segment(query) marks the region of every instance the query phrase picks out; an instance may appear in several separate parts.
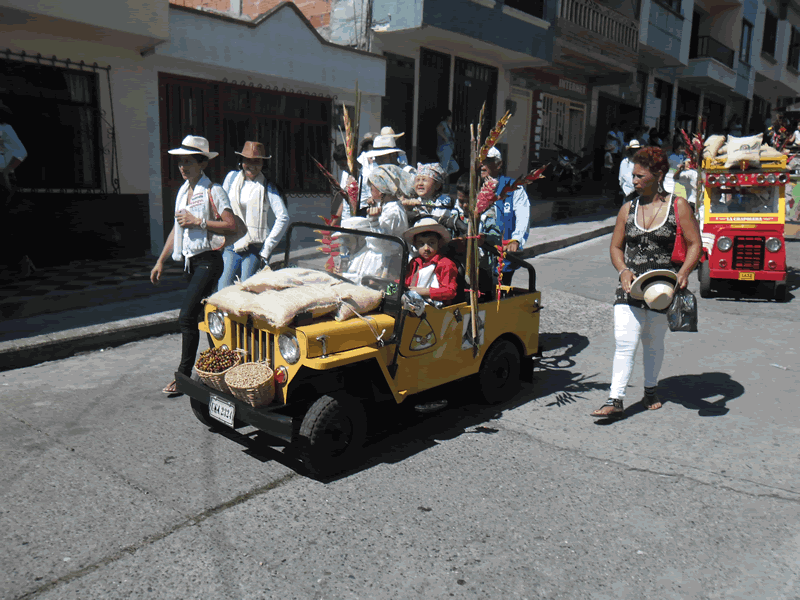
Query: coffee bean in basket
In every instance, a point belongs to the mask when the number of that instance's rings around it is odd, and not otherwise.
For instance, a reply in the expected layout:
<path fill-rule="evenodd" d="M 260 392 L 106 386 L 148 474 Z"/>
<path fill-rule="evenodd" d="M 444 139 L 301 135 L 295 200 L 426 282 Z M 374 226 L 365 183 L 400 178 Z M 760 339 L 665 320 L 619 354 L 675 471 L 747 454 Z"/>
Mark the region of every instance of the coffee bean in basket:
<path fill-rule="evenodd" d="M 230 349 L 220 348 L 212 348 L 201 352 L 195 366 L 198 370 L 210 373 L 221 373 L 235 365 L 238 361 L 236 353 Z"/>

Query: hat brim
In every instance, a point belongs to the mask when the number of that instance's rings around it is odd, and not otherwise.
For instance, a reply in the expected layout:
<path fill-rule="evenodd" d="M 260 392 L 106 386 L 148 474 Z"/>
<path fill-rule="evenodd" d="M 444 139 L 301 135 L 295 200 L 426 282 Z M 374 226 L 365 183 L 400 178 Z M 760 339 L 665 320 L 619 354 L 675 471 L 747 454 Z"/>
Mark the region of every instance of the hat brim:
<path fill-rule="evenodd" d="M 396 147 L 392 148 L 374 149 L 365 153 L 368 158 L 373 158 L 384 155 L 394 153 L 405 155 L 405 151 L 402 150 Z"/>
<path fill-rule="evenodd" d="M 175 155 L 199 155 L 204 156 L 209 159 L 212 159 L 218 156 L 220 154 L 217 152 L 209 152 L 207 153 L 199 151 L 193 151 L 180 148 L 168 150 L 168 154 Z"/>
<path fill-rule="evenodd" d="M 451 241 L 452 237 L 449 231 L 443 226 L 437 223 L 437 224 L 415 226 L 409 229 L 403 233 L 403 237 L 409 245 L 413 245 L 413 241 L 415 236 L 421 233 L 432 232 L 439 234 L 443 238 L 445 245 Z"/>
<path fill-rule="evenodd" d="M 677 273 L 666 269 L 657 269 L 646 272 L 635 279 L 631 287 L 630 296 L 637 300 L 644 300 L 644 286 L 654 281 L 659 280 L 668 281 L 674 284 L 677 282 Z"/>
<path fill-rule="evenodd" d="M 235 154 L 251 159 L 270 159 L 273 157 L 269 156 L 262 156 L 258 155 L 254 156 L 250 156 L 237 151 Z"/>

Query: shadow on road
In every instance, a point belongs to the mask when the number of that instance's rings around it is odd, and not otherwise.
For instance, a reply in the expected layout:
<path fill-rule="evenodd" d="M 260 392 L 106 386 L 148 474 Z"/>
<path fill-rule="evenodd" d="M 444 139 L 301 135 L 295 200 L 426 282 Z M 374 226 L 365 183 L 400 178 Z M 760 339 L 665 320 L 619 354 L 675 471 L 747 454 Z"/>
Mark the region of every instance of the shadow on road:
<path fill-rule="evenodd" d="M 659 395 L 664 403 L 669 402 L 679 404 L 690 410 L 698 410 L 698 416 L 712 417 L 726 415 L 730 411 L 725 404 L 741 396 L 745 393 L 745 388 L 728 374 L 719 372 L 707 372 L 709 373 L 680 375 L 669 377 L 659 381 Z M 639 402 L 640 410 L 646 410 Z"/>

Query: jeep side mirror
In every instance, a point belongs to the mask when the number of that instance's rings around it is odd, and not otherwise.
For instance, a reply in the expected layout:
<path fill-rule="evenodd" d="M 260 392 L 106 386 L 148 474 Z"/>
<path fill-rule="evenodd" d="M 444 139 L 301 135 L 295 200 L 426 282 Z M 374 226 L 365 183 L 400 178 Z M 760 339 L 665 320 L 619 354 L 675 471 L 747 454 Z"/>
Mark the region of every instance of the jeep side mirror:
<path fill-rule="evenodd" d="M 421 295 L 411 290 L 407 290 L 402 297 L 402 308 L 414 314 L 415 316 L 420 317 L 425 313 L 425 302 Z"/>

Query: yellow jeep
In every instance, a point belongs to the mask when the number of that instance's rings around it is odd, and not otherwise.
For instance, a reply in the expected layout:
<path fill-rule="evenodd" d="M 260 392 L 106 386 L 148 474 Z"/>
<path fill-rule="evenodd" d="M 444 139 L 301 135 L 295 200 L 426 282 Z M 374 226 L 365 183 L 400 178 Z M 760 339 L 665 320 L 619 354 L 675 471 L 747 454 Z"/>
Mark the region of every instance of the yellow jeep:
<path fill-rule="evenodd" d="M 333 316 L 301 312 L 280 328 L 253 313 L 236 315 L 222 310 L 209 299 L 200 329 L 209 333 L 215 345 L 241 350 L 247 361 L 267 361 L 274 371 L 275 399 L 267 406 L 256 408 L 202 384 L 196 376 L 189 378 L 176 372 L 178 389 L 190 397 L 192 409 L 200 421 L 209 427 L 250 425 L 280 439 L 298 451 L 309 471 L 321 476 L 346 468 L 358 455 L 367 434 L 367 409 L 391 410 L 420 392 L 470 376 L 476 376 L 476 390 L 484 402 L 498 403 L 514 395 L 522 374 L 533 372 L 533 361 L 539 354 L 539 316 L 541 293 L 536 290 L 534 267 L 512 256 L 508 258 L 528 272 L 528 289 L 502 286 L 502 299 L 484 298 L 478 305 L 478 339 L 473 344 L 470 304 L 464 300 L 445 306 L 422 299 L 404 285 L 409 248 L 403 239 L 372 232 L 295 222 L 288 231 L 283 269 L 309 269 L 382 292 L 382 300 L 376 310 L 338 322 Z"/>

